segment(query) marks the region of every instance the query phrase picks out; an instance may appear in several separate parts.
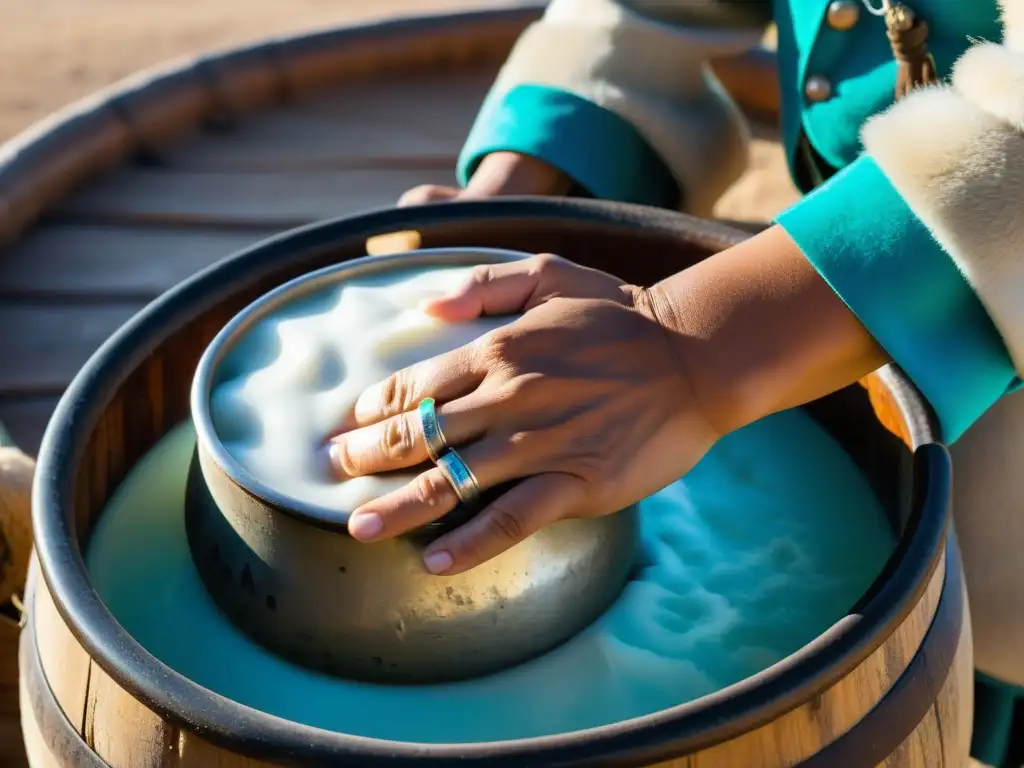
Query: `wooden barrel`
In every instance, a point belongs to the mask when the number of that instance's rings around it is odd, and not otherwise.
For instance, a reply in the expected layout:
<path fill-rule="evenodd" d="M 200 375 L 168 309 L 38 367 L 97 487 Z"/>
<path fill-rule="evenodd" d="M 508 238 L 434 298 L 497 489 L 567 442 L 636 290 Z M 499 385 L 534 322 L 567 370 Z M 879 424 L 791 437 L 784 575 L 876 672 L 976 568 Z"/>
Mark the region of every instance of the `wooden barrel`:
<path fill-rule="evenodd" d="M 185 765 L 447 764 L 453 760 L 490 765 L 843 766 L 847 765 L 956 766 L 966 762 L 972 712 L 970 627 L 957 546 L 948 526 L 950 464 L 926 406 L 898 371 L 885 369 L 864 388 L 855 386 L 808 406 L 810 413 L 841 444 L 868 477 L 901 537 L 898 549 L 880 578 L 844 619 L 813 643 L 769 670 L 713 695 L 629 723 L 542 739 L 456 746 L 397 744 L 318 730 L 260 713 L 201 688 L 158 662 L 123 630 L 93 591 L 82 560 L 82 548 L 112 492 L 138 459 L 187 414 L 191 373 L 206 344 L 233 313 L 270 288 L 308 270 L 365 254 L 367 238 L 398 230 L 416 230 L 425 247 L 467 245 L 504 247 L 528 251 L 553 250 L 589 266 L 614 270 L 628 280 L 646 285 L 744 237 L 736 230 L 663 211 L 588 201 L 505 201 L 387 211 L 307 227 L 266 242 L 187 280 L 139 313 L 93 356 L 61 400 L 40 451 L 35 516 L 39 571 L 28 596 L 29 624 L 22 641 L 25 734 L 35 765 L 82 765 L 88 754 L 115 768 Z"/>
<path fill-rule="evenodd" d="M 148 301 L 182 279 L 238 249 L 278 231 L 322 218 L 391 204 L 406 188 L 424 182 L 452 183 L 455 158 L 481 100 L 520 31 L 540 14 L 539 7 L 419 17 L 272 39 L 155 68 L 74 103 L 0 146 L 0 381 L 0 419 L 23 449 L 34 453 L 59 395 L 85 360 L 108 335 Z M 752 115 L 774 124 L 778 98 L 772 54 L 759 51 L 713 64 L 727 88 Z M 0 766 L 18 768 L 26 759 L 13 735 L 18 729 L 16 685 L 17 607 L 0 594 Z M 22 580 L 22 551 L 13 562 Z"/>
<path fill-rule="evenodd" d="M 395 21 L 269 41 L 147 72 L 80 102 L 0 147 L 0 243 L 8 247 L 0 255 L 0 327 L 19 330 L 0 336 L 0 372 L 0 418 L 25 448 L 34 449 L 59 395 L 90 352 L 127 318 L 163 290 L 237 248 L 280 230 L 323 217 L 388 204 L 409 185 L 450 181 L 453 161 L 480 99 L 518 34 L 539 12 L 526 8 Z M 807 758 L 832 765 L 871 763 L 875 754 L 895 765 L 958 764 L 970 718 L 970 654 L 966 611 L 954 595 L 960 574 L 955 546 L 944 547 L 937 518 L 915 510 L 940 510 L 945 461 L 915 397 L 891 370 L 868 382 L 874 408 L 910 448 L 902 449 L 871 421 L 866 399 L 852 391 L 814 410 L 857 455 L 906 532 L 915 531 L 917 572 L 886 583 L 889 613 L 864 611 L 846 622 L 817 663 L 832 674 L 810 676 L 805 665 L 734 699 L 595 744 L 560 744 L 542 756 L 460 750 L 458 757 L 489 764 L 575 764 L 776 765 Z M 181 710 L 182 684 L 127 638 L 122 646 L 98 646 L 68 610 L 95 598 L 60 588 L 51 575 L 65 567 L 43 552 L 48 582 L 35 573 L 29 593 L 31 623 L 21 637 L 22 722 L 34 765 L 210 765 L 313 764 L 352 753 L 351 744 L 280 734 L 216 698 Z M 109 398 L 67 399 L 48 455 L 66 468 L 54 510 L 78 510 L 73 523 L 58 523 L 70 572 L 81 576 L 78 547 L 115 484 L 176 417 L 193 346 L 222 320 L 203 305 L 186 335 L 163 338 Z M 748 111 L 773 121 L 777 105 L 773 57 L 759 53 L 714 65 L 722 81 Z M 652 214 L 584 208 L 559 210 L 559 220 L 530 240 L 507 230 L 492 243 L 586 255 L 567 223 L 580 216 L 616 227 L 633 226 Z M 427 244 L 482 242 L 481 221 L 437 220 L 379 219 L 364 234 L 422 225 Z M 684 235 L 702 245 L 679 256 L 685 260 L 727 243 L 735 233 L 698 227 Z M 125 409 L 132 394 L 158 392 L 150 421 Z M 68 469 L 71 432 L 88 456 L 76 471 Z M 0 700 L 0 763 L 7 767 L 5 715 L 14 710 Z M 362 252 L 354 229 L 338 255 Z M 147 676 L 132 682 L 140 668 L 164 677 L 167 690 Z M 360 753 L 353 763 L 390 762 L 376 753 Z M 17 627 L 0 624 L 0 645 Z M 436 751 L 421 761 L 445 762 Z"/>

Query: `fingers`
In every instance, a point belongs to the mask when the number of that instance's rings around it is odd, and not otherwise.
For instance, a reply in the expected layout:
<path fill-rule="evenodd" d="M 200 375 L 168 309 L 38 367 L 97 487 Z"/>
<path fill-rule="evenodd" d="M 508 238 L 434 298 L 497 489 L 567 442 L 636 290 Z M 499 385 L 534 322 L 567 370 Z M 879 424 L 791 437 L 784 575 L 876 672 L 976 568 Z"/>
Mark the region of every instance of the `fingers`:
<path fill-rule="evenodd" d="M 365 543 L 393 537 L 435 521 L 455 508 L 459 500 L 453 488 L 439 468 L 435 467 L 418 476 L 414 480 L 398 490 L 367 503 L 353 511 L 348 522 L 348 532 L 356 539 Z"/>
<path fill-rule="evenodd" d="M 357 399 L 351 412 L 340 426 L 337 434 L 363 427 L 414 409 L 422 399 L 430 396 L 441 402 L 454 400 L 476 389 L 487 373 L 477 365 L 475 349 L 471 346 L 465 346 L 403 369 L 363 391 Z"/>
<path fill-rule="evenodd" d="M 340 435 L 332 440 L 329 450 L 331 461 L 339 475 L 353 477 L 374 474 L 408 468 L 425 462 L 429 459 L 422 424 L 417 408 Z M 487 398 L 477 392 L 436 407 L 436 414 L 441 431 L 449 445 L 456 446 L 470 442 L 484 433 L 489 425 L 490 411 L 487 407 Z"/>
<path fill-rule="evenodd" d="M 404 207 L 450 201 L 456 199 L 463 191 L 454 187 L 427 184 L 410 189 L 401 196 L 398 202 L 398 207 Z"/>
<path fill-rule="evenodd" d="M 431 544 L 424 553 L 424 565 L 430 573 L 453 575 L 470 569 L 493 558 L 514 546 L 542 528 L 558 520 L 579 515 L 582 511 L 585 499 L 580 481 L 569 474 L 552 473 L 530 477 L 512 488 L 467 523 Z"/>
<path fill-rule="evenodd" d="M 423 304 L 424 311 L 440 319 L 453 322 L 467 321 L 483 315 L 500 315 L 523 311 L 535 303 L 543 272 L 550 267 L 551 261 L 560 261 L 557 256 L 542 254 L 531 258 L 504 264 L 478 266 L 472 271 L 470 279 L 452 294 Z"/>
<path fill-rule="evenodd" d="M 419 475 L 412 481 L 401 488 L 363 505 L 354 511 L 349 519 L 348 530 L 353 537 L 364 542 L 394 537 L 436 520 L 454 509 L 460 500 L 452 486 L 439 468 L 434 467 Z M 524 466 L 522 451 L 515 441 L 505 438 L 492 438 L 459 450 L 460 456 L 473 473 L 481 489 L 487 489 L 517 478 Z"/>

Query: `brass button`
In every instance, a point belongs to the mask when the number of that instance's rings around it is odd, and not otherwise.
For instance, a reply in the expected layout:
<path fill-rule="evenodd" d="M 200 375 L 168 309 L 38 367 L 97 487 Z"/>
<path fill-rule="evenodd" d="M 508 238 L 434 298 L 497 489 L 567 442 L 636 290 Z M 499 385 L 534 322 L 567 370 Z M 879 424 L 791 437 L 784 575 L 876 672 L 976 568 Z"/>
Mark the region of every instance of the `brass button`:
<path fill-rule="evenodd" d="M 860 3 L 855 0 L 833 0 L 828 7 L 826 16 L 828 25 L 833 29 L 839 31 L 845 31 L 850 29 L 856 24 L 859 19 L 860 13 Z"/>
<path fill-rule="evenodd" d="M 828 79 L 822 75 L 813 75 L 807 79 L 805 86 L 805 95 L 808 100 L 812 102 L 822 102 L 828 100 L 832 94 L 832 86 Z"/>

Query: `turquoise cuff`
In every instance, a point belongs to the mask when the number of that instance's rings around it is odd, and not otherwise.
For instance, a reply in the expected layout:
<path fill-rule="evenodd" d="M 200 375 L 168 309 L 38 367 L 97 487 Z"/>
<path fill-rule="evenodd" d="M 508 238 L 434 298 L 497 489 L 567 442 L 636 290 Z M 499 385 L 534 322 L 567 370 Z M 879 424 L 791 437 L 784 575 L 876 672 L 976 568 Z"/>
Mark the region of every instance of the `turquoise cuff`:
<path fill-rule="evenodd" d="M 457 171 L 459 183 L 465 186 L 484 157 L 492 152 L 507 151 L 533 156 L 559 169 L 596 198 L 676 209 L 680 201 L 680 189 L 671 172 L 633 125 L 616 114 L 570 92 L 544 86 L 527 84 L 515 87 L 503 94 L 490 94 L 481 109 L 458 160 Z"/>
<path fill-rule="evenodd" d="M 938 415 L 944 441 L 952 443 L 1004 394 L 1019 383 L 1007 349 L 981 303 L 956 266 L 906 204 L 873 159 L 864 155 L 776 219 L 801 249 L 812 264 L 928 400 Z"/>

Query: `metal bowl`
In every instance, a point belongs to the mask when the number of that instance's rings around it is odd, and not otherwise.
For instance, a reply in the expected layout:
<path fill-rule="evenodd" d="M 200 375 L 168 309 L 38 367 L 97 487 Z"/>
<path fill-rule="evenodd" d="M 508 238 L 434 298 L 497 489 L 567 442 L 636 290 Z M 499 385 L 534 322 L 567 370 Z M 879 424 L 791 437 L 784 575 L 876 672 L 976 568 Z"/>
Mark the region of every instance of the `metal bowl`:
<path fill-rule="evenodd" d="M 315 670 L 367 681 L 421 683 L 466 678 L 500 670 L 539 655 L 573 636 L 600 615 L 617 598 L 633 565 L 638 539 L 636 508 L 605 517 L 560 522 L 537 533 L 508 552 L 469 572 L 449 577 L 429 575 L 422 566 L 421 553 L 426 544 L 470 517 L 505 488 L 494 489 L 472 508 L 460 506 L 439 521 L 393 541 L 361 544 L 346 533 L 347 510 L 325 509 L 290 498 L 252 476 L 226 452 L 213 427 L 209 402 L 219 363 L 255 322 L 296 299 L 341 281 L 370 274 L 430 266 L 465 266 L 522 259 L 528 254 L 488 249 L 438 249 L 351 261 L 304 275 L 266 294 L 234 317 L 213 340 L 200 360 L 193 380 L 190 408 L 197 435 L 197 447 L 190 471 L 186 504 L 186 526 L 191 554 L 204 584 L 223 612 L 248 635 L 273 651 Z"/>

